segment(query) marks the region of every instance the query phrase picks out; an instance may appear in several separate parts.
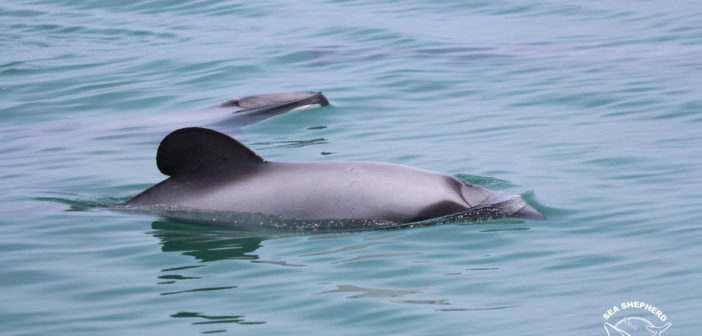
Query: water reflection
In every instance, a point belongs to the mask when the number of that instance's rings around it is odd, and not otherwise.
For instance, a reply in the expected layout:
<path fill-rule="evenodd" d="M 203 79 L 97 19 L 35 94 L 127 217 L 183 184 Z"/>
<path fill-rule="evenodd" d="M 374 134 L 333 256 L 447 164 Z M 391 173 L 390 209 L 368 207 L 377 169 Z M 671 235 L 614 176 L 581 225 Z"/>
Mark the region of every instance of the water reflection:
<path fill-rule="evenodd" d="M 279 140 L 253 143 L 252 146 L 256 146 L 257 149 L 262 150 L 274 148 L 300 148 L 312 145 L 328 144 L 328 140 L 325 138 L 312 138 L 314 139 L 296 140 Z"/>
<path fill-rule="evenodd" d="M 264 324 L 268 321 L 252 320 L 240 311 L 204 311 L 201 305 L 190 305 L 187 297 L 196 297 L 195 302 L 204 298 L 234 300 L 246 300 L 249 295 L 246 282 L 240 282 L 238 276 L 228 278 L 233 274 L 222 275 L 203 268 L 225 259 L 243 260 L 247 263 L 266 264 L 274 267 L 297 268 L 320 262 L 327 263 L 332 266 L 368 260 L 401 258 L 411 265 L 418 264 L 411 257 L 425 253 L 405 246 L 391 248 L 393 244 L 403 245 L 406 239 L 393 240 L 407 231 L 393 231 L 367 235 L 356 232 L 350 232 L 315 235 L 306 234 L 309 241 L 334 240 L 298 252 L 296 262 L 285 260 L 268 260 L 256 253 L 265 240 L 283 237 L 290 237 L 290 233 L 266 233 L 236 230 L 201 221 L 196 224 L 165 219 L 153 221 L 150 234 L 159 239 L 162 252 L 172 252 L 195 258 L 196 264 L 163 269 L 158 277 L 158 284 L 163 286 L 160 295 L 163 300 L 172 300 L 176 307 L 171 313 L 171 317 L 189 321 L 192 325 L 211 327 L 201 333 L 232 332 L 226 326 L 245 324 Z M 425 306 L 429 309 L 440 312 L 505 309 L 518 307 L 514 305 L 471 307 L 434 292 L 431 288 L 390 288 L 363 286 L 366 281 L 356 284 L 333 282 L 317 283 L 328 287 L 315 293 L 326 297 L 338 295 L 342 298 L 354 300 L 380 300 L 404 306 Z M 500 268 L 478 262 L 474 264 L 461 265 L 461 271 L 455 270 L 451 273 L 441 272 L 436 274 L 445 277 L 458 278 L 465 277 L 472 272 L 494 272 Z M 249 274 L 245 268 L 236 267 L 244 274 Z M 473 278 L 467 277 L 465 281 L 479 281 Z M 258 272 L 262 269 L 254 267 L 251 272 Z M 266 274 L 273 270 L 265 269 Z"/>
<path fill-rule="evenodd" d="M 372 288 L 366 288 L 353 285 L 337 285 L 336 289 L 326 291 L 317 293 L 318 294 L 345 293 L 349 293 L 354 294 L 346 297 L 349 299 L 372 298 L 403 298 L 407 296 L 416 295 L 424 292 L 420 289 L 394 289 Z M 403 299 L 401 300 L 392 300 L 391 303 L 418 305 L 450 305 L 449 300 L 447 299 Z"/>
<path fill-rule="evenodd" d="M 337 288 L 333 290 L 330 290 L 318 293 L 319 294 L 342 293 L 357 293 L 353 295 L 347 297 L 351 299 L 373 297 L 402 297 L 413 294 L 421 293 L 422 291 L 418 289 L 397 290 L 391 289 L 365 288 L 353 285 L 337 285 Z"/>
<path fill-rule="evenodd" d="M 254 322 L 244 321 L 245 316 L 239 315 L 221 315 L 217 316 L 211 315 L 206 315 L 201 313 L 193 312 L 178 312 L 178 313 L 170 315 L 171 317 L 176 318 L 195 318 L 200 319 L 205 321 L 192 322 L 194 325 L 213 324 L 231 323 L 246 324 L 261 324 L 266 323 L 261 321 Z"/>
<path fill-rule="evenodd" d="M 225 259 L 239 259 L 258 260 L 259 256 L 251 253 L 261 247 L 261 242 L 267 238 L 252 233 L 218 229 L 200 226 L 184 224 L 172 221 L 159 220 L 152 223 L 152 235 L 160 240 L 162 252 L 180 252 L 184 255 L 191 256 L 200 261 L 207 262 Z"/>
<path fill-rule="evenodd" d="M 160 296 L 167 297 L 185 295 L 199 295 L 206 292 L 226 292 L 234 296 L 237 292 L 228 292 L 237 289 L 238 285 L 228 284 L 221 286 L 203 286 L 204 281 L 197 281 L 207 277 L 180 274 L 181 273 L 206 266 L 204 263 L 208 263 L 225 259 L 237 259 L 255 262 L 264 262 L 254 252 L 261 247 L 262 241 L 268 238 L 253 233 L 228 230 L 200 225 L 192 225 L 166 220 L 152 221 L 152 229 L 149 233 L 160 240 L 162 252 L 175 252 L 195 258 L 204 264 L 161 269 L 162 275 L 158 276 L 158 284 L 166 286 L 169 290 L 160 292 Z M 247 321 L 245 315 L 235 314 L 206 314 L 201 312 L 185 311 L 179 311 L 170 315 L 170 317 L 180 319 L 186 318 L 192 320 L 191 324 L 207 326 L 213 325 L 222 326 L 228 324 L 250 325 L 255 324 L 265 324 L 265 321 Z M 194 281 L 197 286 L 184 289 L 172 289 L 181 281 Z M 223 328 L 202 330 L 203 334 L 228 332 Z M 187 301 L 177 300 L 182 303 Z"/>

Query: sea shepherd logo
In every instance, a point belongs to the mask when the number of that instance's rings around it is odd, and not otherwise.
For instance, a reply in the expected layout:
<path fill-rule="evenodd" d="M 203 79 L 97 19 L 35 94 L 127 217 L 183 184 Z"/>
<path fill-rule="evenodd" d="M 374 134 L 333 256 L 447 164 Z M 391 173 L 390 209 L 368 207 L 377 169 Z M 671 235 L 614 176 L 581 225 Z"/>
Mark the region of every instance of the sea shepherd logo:
<path fill-rule="evenodd" d="M 603 323 L 608 336 L 659 336 L 671 326 L 671 322 L 667 322 L 667 317 L 661 310 L 656 307 L 641 301 L 629 301 L 621 303 L 619 306 L 614 306 L 602 315 L 607 322 Z M 621 311 L 624 317 L 618 320 L 614 316 Z"/>

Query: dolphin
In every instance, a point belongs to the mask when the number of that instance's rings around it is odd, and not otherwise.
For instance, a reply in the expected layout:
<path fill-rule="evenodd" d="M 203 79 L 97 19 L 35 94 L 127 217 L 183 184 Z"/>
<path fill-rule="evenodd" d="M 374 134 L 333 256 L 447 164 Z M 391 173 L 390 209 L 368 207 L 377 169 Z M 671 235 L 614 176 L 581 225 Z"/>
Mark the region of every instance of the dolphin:
<path fill-rule="evenodd" d="M 292 111 L 326 106 L 330 103 L 321 92 L 282 92 L 255 95 L 231 100 L 192 110 L 161 114 L 147 115 L 127 118 L 119 117 L 99 123 L 91 123 L 81 122 L 81 118 L 44 127 L 6 127 L 0 123 L 0 133 L 4 142 L 13 141 L 25 141 L 31 137 L 36 144 L 46 142 L 84 139 L 91 142 L 108 140 L 113 146 L 115 140 L 123 139 L 130 143 L 133 139 L 160 139 L 174 129 L 191 126 L 198 126 L 216 129 L 239 139 L 244 139 L 243 127 Z"/>
<path fill-rule="evenodd" d="M 224 117 L 207 126 L 230 133 L 238 133 L 240 128 L 291 111 L 310 109 L 329 105 L 327 98 L 320 92 L 285 92 L 283 93 L 270 93 L 244 97 L 230 100 L 220 104 L 203 109 L 202 112 L 214 112 L 220 115 L 222 111 L 227 112 Z"/>
<path fill-rule="evenodd" d="M 363 162 L 270 162 L 228 135 L 207 128 L 191 127 L 177 130 L 167 135 L 159 145 L 156 158 L 158 169 L 169 177 L 118 206 L 122 208 L 140 210 L 159 210 L 183 213 L 223 213 L 246 214 L 313 223 L 312 229 L 321 221 L 336 221 L 350 227 L 362 222 L 365 227 L 380 227 L 419 222 L 451 215 L 460 220 L 475 220 L 505 217 L 532 219 L 547 219 L 541 213 L 526 203 L 520 196 L 491 191 L 448 175 L 395 164 Z"/>
<path fill-rule="evenodd" d="M 277 108 L 284 108 L 288 110 L 312 108 L 324 106 L 329 104 L 328 100 L 319 92 L 287 92 L 283 93 L 270 93 L 244 97 L 243 98 L 233 99 L 218 105 L 221 107 L 237 107 L 233 112 L 239 114 L 250 113 L 264 109 L 269 110 Z"/>

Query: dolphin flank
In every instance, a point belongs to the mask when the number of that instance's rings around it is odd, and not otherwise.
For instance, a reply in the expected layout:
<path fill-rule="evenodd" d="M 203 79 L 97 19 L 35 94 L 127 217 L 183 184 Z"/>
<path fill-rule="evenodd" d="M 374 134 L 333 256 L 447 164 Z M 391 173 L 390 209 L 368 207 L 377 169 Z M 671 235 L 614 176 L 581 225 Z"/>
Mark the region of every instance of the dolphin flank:
<path fill-rule="evenodd" d="M 254 214 L 297 220 L 352 220 L 387 222 L 400 224 L 417 222 L 454 214 L 462 220 L 483 219 L 487 218 L 508 217 L 532 219 L 547 219 L 519 196 L 491 191 L 451 176 L 395 164 L 358 162 L 268 162 L 230 136 L 210 129 L 192 127 L 177 130 L 166 136 L 159 145 L 156 159 L 159 170 L 170 177 L 118 206 L 142 209 L 175 209 L 181 211 Z"/>

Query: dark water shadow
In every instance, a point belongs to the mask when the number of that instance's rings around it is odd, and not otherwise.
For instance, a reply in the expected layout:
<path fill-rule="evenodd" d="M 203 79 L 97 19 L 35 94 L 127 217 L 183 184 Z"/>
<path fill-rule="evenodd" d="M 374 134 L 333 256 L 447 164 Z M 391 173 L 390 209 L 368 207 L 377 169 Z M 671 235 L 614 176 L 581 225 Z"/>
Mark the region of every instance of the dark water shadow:
<path fill-rule="evenodd" d="M 191 323 L 194 325 L 219 324 L 233 323 L 242 324 L 262 324 L 267 323 L 262 321 L 252 322 L 245 320 L 245 316 L 241 315 L 206 315 L 201 313 L 193 312 L 180 312 L 170 315 L 170 317 L 177 318 L 196 318 L 201 320 L 199 321 Z M 202 332 L 205 333 L 210 333 L 208 332 Z"/>
<path fill-rule="evenodd" d="M 201 295 L 207 292 L 219 292 L 223 295 L 237 295 L 233 290 L 239 287 L 235 285 L 201 287 L 203 277 L 183 274 L 194 269 L 204 267 L 209 263 L 227 259 L 242 260 L 254 262 L 264 262 L 254 252 L 261 247 L 264 240 L 271 238 L 266 236 L 249 232 L 243 232 L 202 225 L 195 225 L 169 220 L 157 220 L 152 222 L 151 229 L 148 233 L 158 239 L 163 252 L 179 253 L 182 255 L 192 257 L 201 263 L 192 265 L 162 269 L 157 283 L 168 289 L 161 292 L 160 296 L 165 298 L 176 297 L 183 295 Z M 263 325 L 267 321 L 251 321 L 246 319 L 246 315 L 240 314 L 211 314 L 194 311 L 177 311 L 169 316 L 176 319 L 190 319 L 192 325 L 216 329 L 207 329 L 200 332 L 206 334 L 227 332 L 226 325 Z M 177 282 L 185 284 L 186 289 L 173 290 L 170 286 Z"/>
<path fill-rule="evenodd" d="M 183 255 L 190 256 L 202 262 L 208 262 L 226 259 L 258 260 L 259 256 L 252 253 L 261 247 L 261 242 L 269 237 L 247 232 L 243 232 L 182 223 L 174 221 L 158 220 L 152 223 L 152 229 L 149 233 L 160 240 L 162 252 L 179 252 Z"/>

